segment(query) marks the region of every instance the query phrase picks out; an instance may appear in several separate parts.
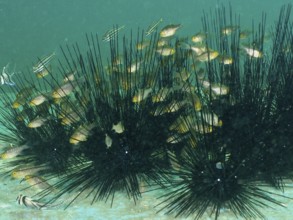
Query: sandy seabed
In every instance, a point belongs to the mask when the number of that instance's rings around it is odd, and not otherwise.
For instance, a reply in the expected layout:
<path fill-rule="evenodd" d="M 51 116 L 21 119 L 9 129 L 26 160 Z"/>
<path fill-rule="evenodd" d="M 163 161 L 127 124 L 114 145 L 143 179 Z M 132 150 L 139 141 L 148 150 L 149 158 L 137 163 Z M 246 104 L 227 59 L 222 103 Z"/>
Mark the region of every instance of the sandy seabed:
<path fill-rule="evenodd" d="M 121 193 L 116 193 L 114 203 L 112 209 L 110 206 L 110 202 L 97 202 L 90 206 L 91 199 L 79 200 L 65 210 L 62 208 L 54 208 L 42 210 L 31 209 L 24 206 L 20 206 L 16 201 L 16 197 L 21 193 L 24 195 L 29 196 L 33 195 L 33 191 L 30 190 L 22 191 L 26 186 L 18 180 L 11 180 L 8 178 L 0 178 L 0 210 L 1 208 L 0 220 L 18 220 L 22 219 L 37 220 L 41 219 L 48 220 L 84 220 L 82 219 L 89 220 L 170 220 L 175 219 L 179 220 L 184 219 L 189 220 L 194 219 L 194 216 L 173 218 L 175 216 L 166 215 L 162 212 L 158 213 L 159 207 L 153 207 L 160 202 L 157 199 L 163 191 L 155 191 L 144 193 L 135 205 L 133 201 L 128 199 L 126 195 Z M 279 198 L 287 207 L 287 208 L 276 206 L 272 208 L 267 208 L 261 210 L 268 220 L 288 220 L 292 219 L 293 207 L 293 199 Z M 219 220 L 227 220 L 240 219 L 242 218 L 237 218 L 228 210 L 223 210 L 220 216 Z M 285 196 L 293 198 L 293 184 L 289 184 L 291 185 L 285 189 Z M 213 220 L 214 218 L 207 211 L 201 219 L 206 220 Z"/>

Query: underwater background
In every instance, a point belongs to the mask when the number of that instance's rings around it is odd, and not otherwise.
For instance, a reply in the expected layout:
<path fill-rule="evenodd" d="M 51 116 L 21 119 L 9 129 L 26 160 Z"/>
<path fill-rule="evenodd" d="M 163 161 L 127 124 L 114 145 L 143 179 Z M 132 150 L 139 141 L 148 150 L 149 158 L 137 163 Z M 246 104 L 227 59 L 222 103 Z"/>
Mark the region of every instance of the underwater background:
<path fill-rule="evenodd" d="M 17 70 L 22 70 L 33 63 L 39 57 L 54 51 L 58 52 L 60 45 L 71 44 L 78 42 L 85 42 L 85 33 L 96 33 L 101 36 L 115 25 L 125 25 L 127 34 L 130 30 L 145 29 L 152 23 L 163 17 L 165 24 L 179 23 L 183 25 L 180 35 L 191 35 L 201 30 L 202 25 L 201 20 L 204 11 L 209 13 L 222 5 L 228 6 L 230 3 L 235 13 L 240 16 L 241 25 L 249 29 L 253 21 L 257 23 L 261 21 L 262 13 L 267 13 L 267 26 L 272 25 L 278 19 L 279 11 L 282 5 L 290 3 L 290 1 L 283 0 L 277 1 L 266 1 L 248 0 L 244 2 L 240 0 L 228 1 L 206 0 L 208 1 L 196 1 L 184 0 L 179 2 L 174 0 L 166 1 L 162 0 L 154 1 L 119 0 L 113 1 L 106 1 L 90 0 L 83 2 L 78 0 L 66 1 L 34 1 L 32 0 L 8 1 L 0 0 L 0 18 L 1 22 L 0 35 L 1 48 L 0 55 L 0 67 L 4 66 L 8 63 L 15 65 Z"/>
<path fill-rule="evenodd" d="M 30 69 L 40 58 L 54 52 L 58 56 L 63 57 L 60 46 L 73 45 L 77 42 L 81 50 L 88 48 L 86 41 L 86 34 L 97 34 L 100 39 L 110 28 L 125 25 L 125 28 L 118 33 L 130 37 L 130 31 L 144 30 L 152 23 L 162 18 L 163 22 L 160 27 L 170 24 L 181 24 L 182 26 L 176 35 L 178 37 L 190 36 L 202 30 L 202 21 L 203 15 L 213 14 L 215 10 L 224 6 L 228 9 L 231 4 L 232 12 L 239 15 L 241 29 L 250 29 L 252 25 L 261 22 L 263 14 L 266 14 L 266 25 L 268 29 L 277 23 L 281 7 L 292 2 L 283 0 L 276 1 L 242 0 L 219 1 L 213 0 L 184 0 L 180 1 L 172 0 L 144 0 L 110 0 L 106 1 L 92 0 L 81 1 L 77 0 L 46 1 L 42 0 L 0 0 L 0 68 L 8 65 L 10 70 L 15 72 L 13 78 L 16 82 L 19 75 L 31 77 Z M 26 187 L 25 183 L 3 175 L 0 179 L 0 204 L 1 210 L 0 219 L 96 219 L 100 220 L 113 219 L 131 219 L 135 220 L 162 219 L 194 219 L 193 215 L 186 217 L 174 217 L 174 213 L 166 216 L 163 211 L 158 213 L 160 207 L 154 207 L 154 200 L 163 194 L 164 190 L 157 190 L 141 194 L 143 198 L 138 198 L 135 205 L 132 199 L 128 198 L 122 191 L 115 194 L 115 200 L 111 208 L 111 202 L 98 201 L 91 205 L 91 198 L 76 201 L 68 208 L 37 210 L 22 206 L 15 201 L 21 190 Z M 280 198 L 286 208 L 270 204 L 272 208 L 260 208 L 266 219 L 291 219 L 293 211 L 293 196 L 292 183 L 285 180 L 286 184 L 284 195 L 289 198 Z M 218 219 L 237 219 L 231 210 L 221 209 L 221 214 Z M 108 55 L 108 42 L 100 42 L 101 51 Z M 215 219 L 207 211 L 199 219 Z M 33 195 L 35 190 L 30 188 L 25 190 L 27 195 Z M 2 84 L 1 93 L 10 90 Z M 273 188 L 268 187 L 268 191 L 275 192 Z M 8 120 L 1 114 L 1 120 Z M 1 170 L 5 168 L 0 160 Z M 1 108 L 6 109 L 6 105 L 2 104 Z M 52 63 L 59 64 L 55 59 Z M 238 219 L 245 219 L 240 217 Z"/>

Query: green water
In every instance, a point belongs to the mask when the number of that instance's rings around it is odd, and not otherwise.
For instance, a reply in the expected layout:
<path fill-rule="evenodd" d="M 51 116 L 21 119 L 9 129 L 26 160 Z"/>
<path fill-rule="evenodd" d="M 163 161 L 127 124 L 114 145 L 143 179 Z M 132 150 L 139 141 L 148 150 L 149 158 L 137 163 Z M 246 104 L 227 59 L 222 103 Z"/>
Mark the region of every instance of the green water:
<path fill-rule="evenodd" d="M 132 29 L 136 31 L 138 27 L 145 30 L 151 23 L 163 17 L 164 24 L 175 23 L 181 23 L 183 27 L 178 34 L 182 36 L 187 34 L 191 35 L 197 32 L 201 29 L 201 18 L 204 11 L 208 12 L 215 9 L 223 4 L 227 6 L 230 1 L 234 12 L 240 15 L 241 25 L 250 28 L 253 20 L 259 22 L 263 12 L 267 12 L 267 23 L 272 24 L 277 18 L 281 5 L 291 2 L 287 0 L 272 1 L 246 0 L 247 1 L 235 0 L 231 1 L 203 0 L 184 0 L 180 1 L 174 0 L 156 0 L 150 1 L 144 0 L 109 0 L 105 1 L 97 0 L 88 0 L 84 1 L 76 0 L 54 0 L 50 1 L 40 0 L 0 0 L 0 43 L 1 47 L 0 52 L 0 67 L 4 66 L 8 63 L 15 65 L 17 70 L 22 70 L 26 68 L 36 61 L 38 57 L 51 53 L 53 51 L 59 52 L 59 45 L 72 44 L 76 42 L 84 42 L 85 37 L 85 33 L 97 33 L 101 36 L 115 25 L 125 25 L 126 27 L 123 33 L 127 33 Z"/>

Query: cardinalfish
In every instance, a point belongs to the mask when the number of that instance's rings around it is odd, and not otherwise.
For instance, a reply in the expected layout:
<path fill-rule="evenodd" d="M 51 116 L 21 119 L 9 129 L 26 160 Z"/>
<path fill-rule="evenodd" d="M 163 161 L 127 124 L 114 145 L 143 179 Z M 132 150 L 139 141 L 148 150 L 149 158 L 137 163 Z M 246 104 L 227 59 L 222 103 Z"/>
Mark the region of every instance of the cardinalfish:
<path fill-rule="evenodd" d="M 71 136 L 69 140 L 70 143 L 75 145 L 79 143 L 79 142 L 83 142 L 86 141 L 91 132 L 92 129 L 96 126 L 95 123 L 91 123 L 93 124 L 86 125 L 82 125 L 77 128 Z"/>
<path fill-rule="evenodd" d="M 229 56 L 225 55 L 219 55 L 218 58 L 219 62 L 225 65 L 231 65 L 233 62 L 233 58 Z"/>
<path fill-rule="evenodd" d="M 223 27 L 221 30 L 222 35 L 231 35 L 231 33 L 237 30 L 238 28 L 239 30 L 239 26 L 228 25 L 230 26 Z"/>
<path fill-rule="evenodd" d="M 171 47 L 167 46 L 166 46 L 159 48 L 155 51 L 162 56 L 170 56 L 175 54 L 175 49 Z"/>
<path fill-rule="evenodd" d="M 158 40 L 157 43 L 157 47 L 161 47 L 165 46 L 169 44 L 169 41 L 165 39 L 162 38 Z"/>
<path fill-rule="evenodd" d="M 142 63 L 142 61 L 140 62 L 136 62 L 138 61 L 134 62 L 130 65 L 127 67 L 127 71 L 130 73 L 134 73 L 138 71 Z"/>
<path fill-rule="evenodd" d="M 160 32 L 160 37 L 164 38 L 168 37 L 172 37 L 181 26 L 181 24 L 170 24 L 172 25 L 168 25 L 163 28 Z"/>
<path fill-rule="evenodd" d="M 147 28 L 146 32 L 146 36 L 150 35 L 151 34 L 157 30 L 157 28 L 159 25 L 163 20 L 162 18 L 160 19 L 156 22 L 154 22 Z"/>
<path fill-rule="evenodd" d="M 29 175 L 33 175 L 43 170 L 47 170 L 49 168 L 46 166 L 40 166 L 38 167 L 29 167 L 21 168 L 17 168 L 13 170 L 11 176 L 16 179 L 22 179 L 26 176 Z"/>
<path fill-rule="evenodd" d="M 174 80 L 178 83 L 180 84 L 180 82 L 186 82 L 189 78 L 191 74 L 190 72 L 185 69 L 184 69 L 180 72 L 176 72 L 174 75 Z"/>
<path fill-rule="evenodd" d="M 31 86 L 33 87 L 25 87 L 20 90 L 19 91 L 16 95 L 16 97 L 12 104 L 12 108 L 16 109 L 25 104 L 26 104 L 26 102 L 30 100 L 30 98 L 35 91 L 35 87 Z"/>
<path fill-rule="evenodd" d="M 78 84 L 84 81 L 84 78 L 80 78 L 76 80 L 69 80 L 65 83 L 63 85 L 59 86 L 52 92 L 52 96 L 54 99 L 58 99 L 62 98 L 71 94 L 74 89 L 78 86 Z"/>
<path fill-rule="evenodd" d="M 171 103 L 164 107 L 162 114 L 163 112 L 163 114 L 166 113 L 176 112 L 186 104 L 186 101 L 185 100 L 181 101 L 179 101 L 173 100 Z"/>
<path fill-rule="evenodd" d="M 3 159 L 9 159 L 17 157 L 17 156 L 22 154 L 23 151 L 31 147 L 25 144 L 21 146 L 11 147 L 7 150 L 4 153 L 0 154 L 0 157 Z"/>
<path fill-rule="evenodd" d="M 12 104 L 12 107 L 16 109 L 25 104 L 30 98 L 35 91 L 35 87 L 33 86 L 29 86 L 31 87 L 25 87 L 20 90 L 19 91 L 16 95 L 16 97 Z"/>
<path fill-rule="evenodd" d="M 219 52 L 217 51 L 212 50 L 208 50 L 208 51 L 203 53 L 196 57 L 197 60 L 201 62 L 207 62 L 212 60 L 218 57 L 219 56 Z"/>
<path fill-rule="evenodd" d="M 12 108 L 16 109 L 20 107 L 21 106 L 23 106 L 26 102 L 26 98 L 24 97 L 19 97 L 21 98 L 16 98 L 12 104 Z"/>
<path fill-rule="evenodd" d="M 50 62 L 55 55 L 55 52 L 53 52 L 53 53 L 39 60 L 40 61 L 36 63 L 33 67 L 33 72 L 38 75 L 37 76 L 38 78 L 42 78 L 47 75 L 48 75 L 49 71 L 48 73 L 48 66 Z"/>
<path fill-rule="evenodd" d="M 74 81 L 75 79 L 75 74 L 77 73 L 76 69 L 75 71 L 69 73 L 65 75 L 65 76 L 63 80 L 64 83 L 66 83 L 70 81 Z"/>
<path fill-rule="evenodd" d="M 174 130 L 179 133 L 182 134 L 187 133 L 189 131 L 190 127 L 191 116 L 184 116 L 186 117 L 180 116 L 181 117 L 177 118 L 175 122 L 171 125 L 170 125 L 169 129 L 170 131 L 174 131 Z"/>
<path fill-rule="evenodd" d="M 72 78 L 62 85 L 55 89 L 52 93 L 52 97 L 55 99 L 59 99 L 69 95 L 80 85 L 84 82 L 85 82 L 85 78 L 83 77 L 77 78 L 79 79 Z"/>
<path fill-rule="evenodd" d="M 191 93 L 190 92 L 189 97 L 193 106 L 195 110 L 196 111 L 200 111 L 202 108 L 202 104 L 199 96 L 195 93 Z"/>
<path fill-rule="evenodd" d="M 112 131 L 113 129 L 116 133 L 120 134 L 124 132 L 124 126 L 122 122 L 121 121 L 116 124 L 113 124 L 112 127 Z"/>
<path fill-rule="evenodd" d="M 102 39 L 104 42 L 108 42 L 113 39 L 117 36 L 119 31 L 125 28 L 125 25 L 118 27 L 108 30 L 103 36 Z"/>
<path fill-rule="evenodd" d="M 176 144 L 182 141 L 183 140 L 182 135 L 176 134 L 174 134 L 170 136 L 166 139 L 166 142 L 172 144 Z"/>
<path fill-rule="evenodd" d="M 113 142 L 111 137 L 106 133 L 105 136 L 105 143 L 107 147 L 108 150 L 112 145 Z"/>
<path fill-rule="evenodd" d="M 242 49 L 245 51 L 248 56 L 255 58 L 261 58 L 263 56 L 262 52 L 254 48 L 247 47 L 243 46 Z"/>
<path fill-rule="evenodd" d="M 136 44 L 137 51 L 138 50 L 143 50 L 144 49 L 150 45 L 150 41 L 142 41 Z"/>
<path fill-rule="evenodd" d="M 67 96 L 72 92 L 74 88 L 74 84 L 72 82 L 68 82 L 64 84 L 56 89 L 52 92 L 52 97 L 56 99 L 59 99 L 63 97 Z"/>
<path fill-rule="evenodd" d="M 223 84 L 219 83 L 210 83 L 209 81 L 205 80 L 204 80 L 201 82 L 203 87 L 206 89 L 211 89 L 213 93 L 217 96 L 223 95 L 227 95 L 229 92 L 229 87 Z"/>
<path fill-rule="evenodd" d="M 200 43 L 204 41 L 207 37 L 207 33 L 200 32 L 192 36 L 191 41 L 192 39 L 192 42 L 196 43 Z"/>
<path fill-rule="evenodd" d="M 75 109 L 72 109 L 71 107 L 63 109 L 61 111 L 58 116 L 61 120 L 61 124 L 64 125 L 72 125 L 70 124 L 75 123 L 81 120 L 81 115 L 83 115 L 83 108 L 80 106 Z"/>
<path fill-rule="evenodd" d="M 199 117 L 202 117 L 207 124 L 213 126 L 221 127 L 223 124 L 222 119 L 221 121 L 215 113 L 211 113 L 207 111 L 203 111 L 205 110 L 202 111 L 198 113 Z"/>
<path fill-rule="evenodd" d="M 139 103 L 147 98 L 152 91 L 152 88 L 149 88 L 145 89 L 139 89 L 135 95 L 133 96 L 132 101 L 134 103 Z"/>
<path fill-rule="evenodd" d="M 36 106 L 40 105 L 46 101 L 48 100 L 47 96 L 43 94 L 41 94 L 34 97 L 34 98 L 30 100 L 29 105 L 32 106 Z"/>
<path fill-rule="evenodd" d="M 51 118 L 49 117 L 45 117 L 37 116 L 37 117 L 28 123 L 27 127 L 30 128 L 37 128 L 43 126 L 45 123 L 46 122 Z"/>
<path fill-rule="evenodd" d="M 170 94 L 172 91 L 172 89 L 165 87 L 162 88 L 152 96 L 152 102 L 155 103 L 166 101 L 165 100 L 168 94 Z"/>
<path fill-rule="evenodd" d="M 190 50 L 194 52 L 197 56 L 199 56 L 205 53 L 207 53 L 207 52 L 209 49 L 204 45 L 195 45 L 197 46 L 193 45 L 193 46 L 189 44 L 184 42 L 180 42 L 178 45 L 179 48 L 186 50 Z"/>
<path fill-rule="evenodd" d="M 28 184 L 36 189 L 42 190 L 46 190 L 53 189 L 53 187 L 48 183 L 47 182 L 44 178 L 34 175 L 27 175 L 20 181 L 23 182 L 21 181 L 26 181 Z"/>

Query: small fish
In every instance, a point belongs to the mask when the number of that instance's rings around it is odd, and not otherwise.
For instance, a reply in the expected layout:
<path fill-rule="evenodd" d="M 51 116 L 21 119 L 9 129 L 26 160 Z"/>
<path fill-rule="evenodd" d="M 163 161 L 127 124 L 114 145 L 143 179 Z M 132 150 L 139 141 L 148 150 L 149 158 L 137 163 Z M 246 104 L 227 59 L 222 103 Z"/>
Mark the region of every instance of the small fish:
<path fill-rule="evenodd" d="M 29 146 L 25 144 L 25 145 L 15 147 L 11 147 L 6 151 L 0 155 L 1 158 L 4 159 L 9 159 L 14 158 L 19 155 L 21 155 L 21 153 L 24 152 L 22 151 L 31 147 Z"/>
<path fill-rule="evenodd" d="M 169 136 L 166 141 L 167 143 L 172 144 L 176 144 L 181 142 L 182 140 L 182 135 L 176 134 L 172 134 L 174 135 Z"/>
<path fill-rule="evenodd" d="M 220 52 L 210 50 L 206 52 L 201 54 L 202 55 L 200 55 L 195 58 L 201 62 L 205 62 L 210 61 L 218 57 L 219 53 Z"/>
<path fill-rule="evenodd" d="M 26 98 L 24 97 L 19 97 L 21 98 L 16 98 L 14 102 L 13 100 L 12 107 L 12 108 L 16 109 L 20 107 L 21 106 L 23 106 L 26 102 Z"/>
<path fill-rule="evenodd" d="M 68 95 L 73 91 L 74 87 L 72 83 L 73 82 L 68 82 L 64 84 L 63 85 L 56 89 L 52 92 L 52 97 L 56 99 L 64 97 Z"/>
<path fill-rule="evenodd" d="M 69 73 L 64 77 L 63 82 L 66 83 L 70 81 L 74 81 L 75 79 L 75 75 L 77 71 L 72 71 L 74 72 Z"/>
<path fill-rule="evenodd" d="M 204 41 L 207 37 L 207 34 L 202 32 L 200 32 L 192 36 L 191 41 L 192 39 L 192 42 L 196 43 L 200 43 Z"/>
<path fill-rule="evenodd" d="M 30 128 L 36 128 L 40 127 L 45 124 L 46 120 L 47 122 L 49 118 L 48 117 L 44 117 L 38 116 L 37 117 L 28 123 L 27 127 Z"/>
<path fill-rule="evenodd" d="M 147 88 L 149 89 L 139 89 L 138 91 L 132 99 L 132 102 L 137 103 L 138 103 L 147 98 L 152 91 L 152 88 Z"/>
<path fill-rule="evenodd" d="M 176 31 L 181 27 L 181 24 L 170 24 L 172 25 L 168 25 L 163 28 L 160 32 L 160 37 L 167 38 L 165 37 L 170 37 L 174 35 L 175 35 Z"/>
<path fill-rule="evenodd" d="M 11 176 L 16 179 L 22 179 L 27 175 L 33 175 L 39 172 L 39 171 L 48 169 L 49 168 L 45 166 L 41 166 L 39 167 L 31 167 L 21 168 L 17 168 L 12 171 Z"/>
<path fill-rule="evenodd" d="M 171 47 L 167 46 L 166 46 L 159 48 L 155 51 L 162 56 L 170 56 L 174 54 L 175 54 L 175 49 Z"/>
<path fill-rule="evenodd" d="M 157 42 L 157 47 L 162 47 L 167 45 L 170 43 L 165 39 L 159 39 Z"/>
<path fill-rule="evenodd" d="M 2 72 L 2 74 L 0 76 L 0 81 L 1 85 L 15 86 L 15 82 L 12 81 L 12 77 L 15 73 L 16 72 L 11 73 L 8 73 L 8 69 L 7 71 L 9 64 L 9 62 L 7 65 L 3 67 Z"/>
<path fill-rule="evenodd" d="M 191 49 L 191 45 L 190 44 L 183 41 L 181 41 L 177 43 L 177 47 L 184 50 L 190 50 Z"/>
<path fill-rule="evenodd" d="M 55 52 L 53 52 L 53 53 L 43 58 L 33 66 L 33 71 L 36 75 L 37 74 L 45 70 L 47 67 L 52 58 L 55 56 Z"/>
<path fill-rule="evenodd" d="M 206 46 L 202 45 L 198 46 L 191 46 L 190 50 L 191 49 L 194 53 L 195 51 L 195 54 L 199 56 L 199 55 L 203 55 L 201 54 L 207 53 L 208 49 Z"/>
<path fill-rule="evenodd" d="M 244 30 L 239 33 L 239 37 L 241 40 L 245 39 L 249 37 L 250 34 L 251 36 L 252 31 L 248 30 Z"/>
<path fill-rule="evenodd" d="M 105 143 L 107 147 L 108 150 L 112 145 L 112 141 L 113 142 L 110 136 L 106 133 L 105 136 Z"/>
<path fill-rule="evenodd" d="M 262 53 L 262 52 L 254 48 L 246 47 L 242 46 L 244 47 L 242 47 L 245 52 L 246 52 L 248 56 L 255 58 L 261 58 L 263 54 Z"/>
<path fill-rule="evenodd" d="M 75 123 L 81 120 L 80 114 L 78 112 L 74 111 L 70 112 L 64 115 L 65 114 L 61 113 L 62 115 L 62 116 L 61 119 L 62 117 L 61 124 L 64 125 L 72 125 L 70 124 Z"/>
<path fill-rule="evenodd" d="M 93 124 L 85 125 L 78 127 L 71 136 L 69 140 L 70 143 L 75 145 L 79 143 L 79 142 L 83 142 L 87 140 L 88 136 L 89 136 L 91 131 L 95 126 L 94 122 Z"/>
<path fill-rule="evenodd" d="M 133 62 L 128 68 L 127 66 L 127 71 L 130 73 L 134 73 L 139 70 L 141 63 L 142 62 Z"/>
<path fill-rule="evenodd" d="M 192 120 L 191 119 L 191 116 L 185 116 L 187 117 L 179 116 L 181 117 L 177 118 L 175 122 L 171 125 L 170 124 L 169 130 L 174 131 L 172 130 L 176 130 L 178 133 L 183 134 L 189 131 L 190 127 L 188 121 Z"/>
<path fill-rule="evenodd" d="M 166 87 L 162 88 L 157 92 L 157 93 L 152 96 L 152 102 L 155 103 L 162 102 L 166 99 L 167 95 L 171 92 L 171 89 Z"/>
<path fill-rule="evenodd" d="M 45 68 L 42 70 L 36 73 L 37 78 L 40 78 L 38 79 L 43 78 L 49 74 L 49 69 L 47 69 L 50 67 L 48 67 L 46 68 Z"/>
<path fill-rule="evenodd" d="M 231 65 L 233 62 L 233 58 L 229 56 L 223 55 L 219 56 L 218 57 L 219 62 L 225 65 Z"/>
<path fill-rule="evenodd" d="M 184 69 L 180 72 L 176 72 L 174 76 L 174 78 L 178 83 L 179 81 L 186 82 L 188 80 L 191 75 L 191 73 L 185 69 Z"/>
<path fill-rule="evenodd" d="M 202 54 L 207 52 L 208 50 L 206 46 L 202 45 L 195 45 L 197 46 L 191 45 L 189 44 L 184 42 L 180 42 L 178 45 L 179 48 L 186 50 L 190 50 L 194 52 L 195 52 L 195 54 L 199 56 L 199 55 L 203 55 Z"/>
<path fill-rule="evenodd" d="M 211 133 L 213 131 L 213 127 L 210 125 L 204 125 L 201 123 L 196 123 L 192 124 L 192 129 L 196 132 L 200 133 L 201 134 Z"/>
<path fill-rule="evenodd" d="M 124 127 L 121 121 L 116 124 L 113 124 L 112 127 L 112 131 L 113 129 L 116 133 L 120 134 L 124 132 Z"/>
<path fill-rule="evenodd" d="M 29 208 L 41 209 L 45 207 L 45 204 L 39 202 L 28 197 L 21 194 L 17 197 L 16 201 L 17 201 L 19 205 L 23 205 Z"/>
<path fill-rule="evenodd" d="M 118 35 L 118 32 L 124 28 L 125 28 L 125 25 L 119 27 L 115 27 L 115 28 L 109 30 L 103 35 L 102 40 L 102 41 L 107 42 L 108 42 Z"/>
<path fill-rule="evenodd" d="M 29 99 L 34 92 L 35 88 L 33 87 L 25 87 L 20 90 L 19 91 L 16 95 L 16 97 L 12 104 L 12 108 L 15 108 L 16 109 L 25 104 Z"/>
<path fill-rule="evenodd" d="M 236 26 L 230 25 L 225 27 L 224 26 L 221 30 L 221 33 L 224 35 L 229 35 L 233 32 L 237 30 L 239 27 L 240 26 Z"/>
<path fill-rule="evenodd" d="M 14 83 L 11 79 L 11 77 L 14 73 L 10 75 L 5 74 L 7 73 L 2 73 L 2 75 L 0 75 L 0 81 L 1 85 L 15 86 L 15 81 Z"/>
<path fill-rule="evenodd" d="M 45 95 L 41 94 L 37 96 L 32 99 L 31 100 L 29 103 L 30 106 L 36 106 L 40 105 L 46 101 L 47 101 L 47 97 Z"/>
<path fill-rule="evenodd" d="M 215 94 L 215 95 L 219 96 L 220 95 L 227 95 L 229 92 L 229 87 L 225 85 L 216 83 L 212 83 L 214 84 L 211 84 L 211 89 Z"/>
<path fill-rule="evenodd" d="M 223 169 L 224 168 L 224 164 L 221 162 L 217 162 L 216 164 L 216 168 L 219 169 Z"/>
<path fill-rule="evenodd" d="M 150 45 L 150 41 L 143 41 L 136 44 L 136 46 L 137 50 L 142 50 Z"/>
<path fill-rule="evenodd" d="M 158 26 L 163 20 L 162 18 L 160 19 L 156 22 L 154 22 L 147 28 L 146 32 L 146 36 L 147 36 L 154 32 L 154 30 L 155 32 Z"/>
<path fill-rule="evenodd" d="M 223 123 L 218 117 L 215 113 L 211 113 L 207 111 L 202 111 L 197 113 L 200 115 L 198 116 L 202 117 L 207 124 L 213 126 L 221 127 L 223 124 Z"/>
<path fill-rule="evenodd" d="M 112 65 L 115 66 L 123 65 L 124 62 L 123 61 L 124 57 L 123 59 L 123 55 L 118 55 L 114 57 L 112 61 Z"/>
<path fill-rule="evenodd" d="M 53 187 L 49 184 L 47 182 L 44 178 L 38 176 L 32 175 L 26 175 L 21 182 L 25 180 L 29 185 L 37 189 L 42 190 L 46 190 L 53 189 Z"/>
<path fill-rule="evenodd" d="M 170 102 L 164 109 L 164 113 L 169 113 L 178 111 L 179 109 L 183 107 L 186 103 L 186 101 L 182 100 L 184 101 L 178 101 L 174 100 Z"/>
<path fill-rule="evenodd" d="M 201 101 L 199 97 L 196 93 L 191 93 L 189 96 L 190 99 L 195 110 L 196 111 L 200 111 L 202 107 L 202 105 Z"/>

